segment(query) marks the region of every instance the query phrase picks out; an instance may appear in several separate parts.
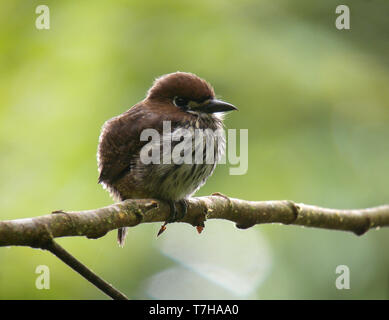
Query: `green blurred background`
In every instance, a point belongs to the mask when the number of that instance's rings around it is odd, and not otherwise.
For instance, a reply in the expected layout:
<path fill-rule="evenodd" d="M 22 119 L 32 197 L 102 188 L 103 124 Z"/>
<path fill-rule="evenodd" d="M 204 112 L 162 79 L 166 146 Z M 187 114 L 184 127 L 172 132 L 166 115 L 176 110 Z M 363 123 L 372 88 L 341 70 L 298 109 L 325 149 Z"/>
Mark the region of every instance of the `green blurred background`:
<path fill-rule="evenodd" d="M 44 215 L 56 209 L 71 210 L 91 209 L 111 204 L 112 200 L 97 182 L 96 149 L 100 129 L 104 121 L 124 111 L 142 99 L 155 77 L 179 70 L 195 73 L 212 83 L 218 95 L 239 107 L 240 111 L 229 115 L 226 121 L 227 128 L 249 129 L 249 169 L 246 175 L 230 176 L 226 165 L 221 165 L 197 195 L 206 195 L 217 191 L 234 197 L 252 200 L 289 199 L 310 204 L 340 208 L 360 208 L 389 203 L 389 3 L 385 1 L 286 1 L 237 0 L 233 1 L 28 1 L 1 1 L 0 9 L 0 220 Z M 159 224 L 142 225 L 131 229 L 124 249 L 117 247 L 115 231 L 95 241 L 82 238 L 62 238 L 57 241 L 101 276 L 132 298 L 327 299 L 389 299 L 389 229 L 373 230 L 361 237 L 349 233 L 276 225 L 261 225 L 246 231 L 238 231 L 231 222 L 210 221 L 200 236 L 189 225 L 171 225 L 164 235 L 156 239 Z M 48 252 L 21 247 L 0 248 L 0 299 L 107 299 L 104 295 Z M 351 12 L 351 31 L 335 29 L 335 7 L 340 4 L 349 4 Z M 50 30 L 36 30 L 35 7 L 44 3 L 50 7 Z M 37 265 L 47 265 L 50 269 L 50 290 L 38 290 L 35 286 Z M 347 265 L 350 270 L 350 290 L 338 290 L 335 286 L 337 265 Z"/>

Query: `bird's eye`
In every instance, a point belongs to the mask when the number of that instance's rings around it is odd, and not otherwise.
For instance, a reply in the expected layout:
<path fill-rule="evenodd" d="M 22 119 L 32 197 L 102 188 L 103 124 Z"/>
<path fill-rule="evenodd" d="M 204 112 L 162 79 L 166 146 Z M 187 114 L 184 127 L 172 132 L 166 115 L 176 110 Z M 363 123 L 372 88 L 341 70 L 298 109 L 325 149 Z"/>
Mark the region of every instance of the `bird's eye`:
<path fill-rule="evenodd" d="M 187 99 L 180 97 L 175 97 L 173 101 L 176 106 L 179 107 L 183 108 L 187 107 L 188 101 Z"/>

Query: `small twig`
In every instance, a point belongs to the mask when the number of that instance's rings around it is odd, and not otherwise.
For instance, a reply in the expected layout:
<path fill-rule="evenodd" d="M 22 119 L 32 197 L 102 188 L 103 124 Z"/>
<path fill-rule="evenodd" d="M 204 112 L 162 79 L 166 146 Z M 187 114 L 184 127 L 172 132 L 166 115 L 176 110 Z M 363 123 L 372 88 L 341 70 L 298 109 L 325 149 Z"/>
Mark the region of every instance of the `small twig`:
<path fill-rule="evenodd" d="M 106 294 L 110 297 L 115 300 L 129 300 L 126 296 L 111 285 L 102 279 L 80 262 L 63 248 L 53 240 L 49 240 L 46 244 L 42 246 L 42 249 L 46 249 L 52 253 L 65 263 Z"/>

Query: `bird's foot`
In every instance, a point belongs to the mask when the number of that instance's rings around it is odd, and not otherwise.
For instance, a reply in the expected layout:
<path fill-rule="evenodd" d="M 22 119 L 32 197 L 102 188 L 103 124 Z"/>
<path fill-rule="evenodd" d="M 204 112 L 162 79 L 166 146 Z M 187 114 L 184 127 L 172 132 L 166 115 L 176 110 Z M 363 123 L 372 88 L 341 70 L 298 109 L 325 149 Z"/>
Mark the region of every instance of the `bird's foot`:
<path fill-rule="evenodd" d="M 187 212 L 188 207 L 188 203 L 186 199 L 182 199 L 177 201 L 170 200 L 172 201 L 169 201 L 170 210 L 170 214 L 167 220 L 166 219 L 166 223 L 171 223 L 176 222 L 184 218 Z M 177 209 L 177 205 L 178 203 L 181 207 L 181 211 Z"/>
<path fill-rule="evenodd" d="M 188 209 L 188 201 L 186 199 L 182 199 L 176 202 L 181 205 L 182 210 L 179 212 L 178 213 L 176 222 L 177 221 L 181 220 L 186 216 Z"/>
<path fill-rule="evenodd" d="M 168 218 L 165 222 L 161 227 L 157 235 L 158 236 L 163 233 L 166 229 L 166 224 L 176 222 L 184 218 L 187 212 L 188 207 L 188 203 L 186 199 L 182 199 L 177 201 L 170 200 L 169 202 L 170 210 L 170 214 Z M 181 211 L 177 211 L 177 203 L 179 203 L 182 209 Z"/>

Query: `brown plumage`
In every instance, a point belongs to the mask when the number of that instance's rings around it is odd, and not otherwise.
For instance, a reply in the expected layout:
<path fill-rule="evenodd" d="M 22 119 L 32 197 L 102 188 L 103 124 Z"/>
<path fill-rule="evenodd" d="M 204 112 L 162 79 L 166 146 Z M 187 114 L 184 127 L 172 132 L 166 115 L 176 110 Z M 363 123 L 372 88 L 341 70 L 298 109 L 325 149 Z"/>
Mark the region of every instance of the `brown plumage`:
<path fill-rule="evenodd" d="M 185 209 L 185 199 L 191 195 L 204 184 L 206 180 L 212 173 L 224 150 L 224 138 L 219 133 L 206 136 L 214 142 L 212 146 L 215 158 L 214 163 L 163 163 L 162 158 L 163 151 L 170 153 L 169 149 L 165 149 L 166 141 L 170 141 L 172 150 L 181 141 L 173 141 L 175 136 L 179 135 L 182 129 L 192 130 L 197 129 L 210 129 L 214 131 L 222 128 L 221 113 L 237 109 L 233 105 L 215 99 L 214 89 L 204 80 L 191 73 L 177 72 L 165 75 L 157 79 L 149 90 L 146 98 L 122 114 L 109 120 L 103 125 L 100 137 L 97 156 L 98 160 L 99 180 L 103 185 L 117 201 L 133 198 L 154 198 L 169 201 L 172 212 L 168 223 L 177 219 L 175 202 L 181 201 Z M 140 155 L 141 150 L 149 141 L 141 141 L 141 133 L 146 129 L 154 129 L 162 135 L 158 145 L 161 151 L 161 159 L 160 163 L 145 164 Z M 119 245 L 123 245 L 126 233 L 126 228 L 120 228 L 118 234 Z M 171 134 L 163 136 L 163 127 L 164 121 L 169 123 L 171 127 Z M 204 142 L 203 154 L 205 159 L 205 149 L 209 143 Z M 193 144 L 192 153 L 193 158 L 195 145 Z"/>

